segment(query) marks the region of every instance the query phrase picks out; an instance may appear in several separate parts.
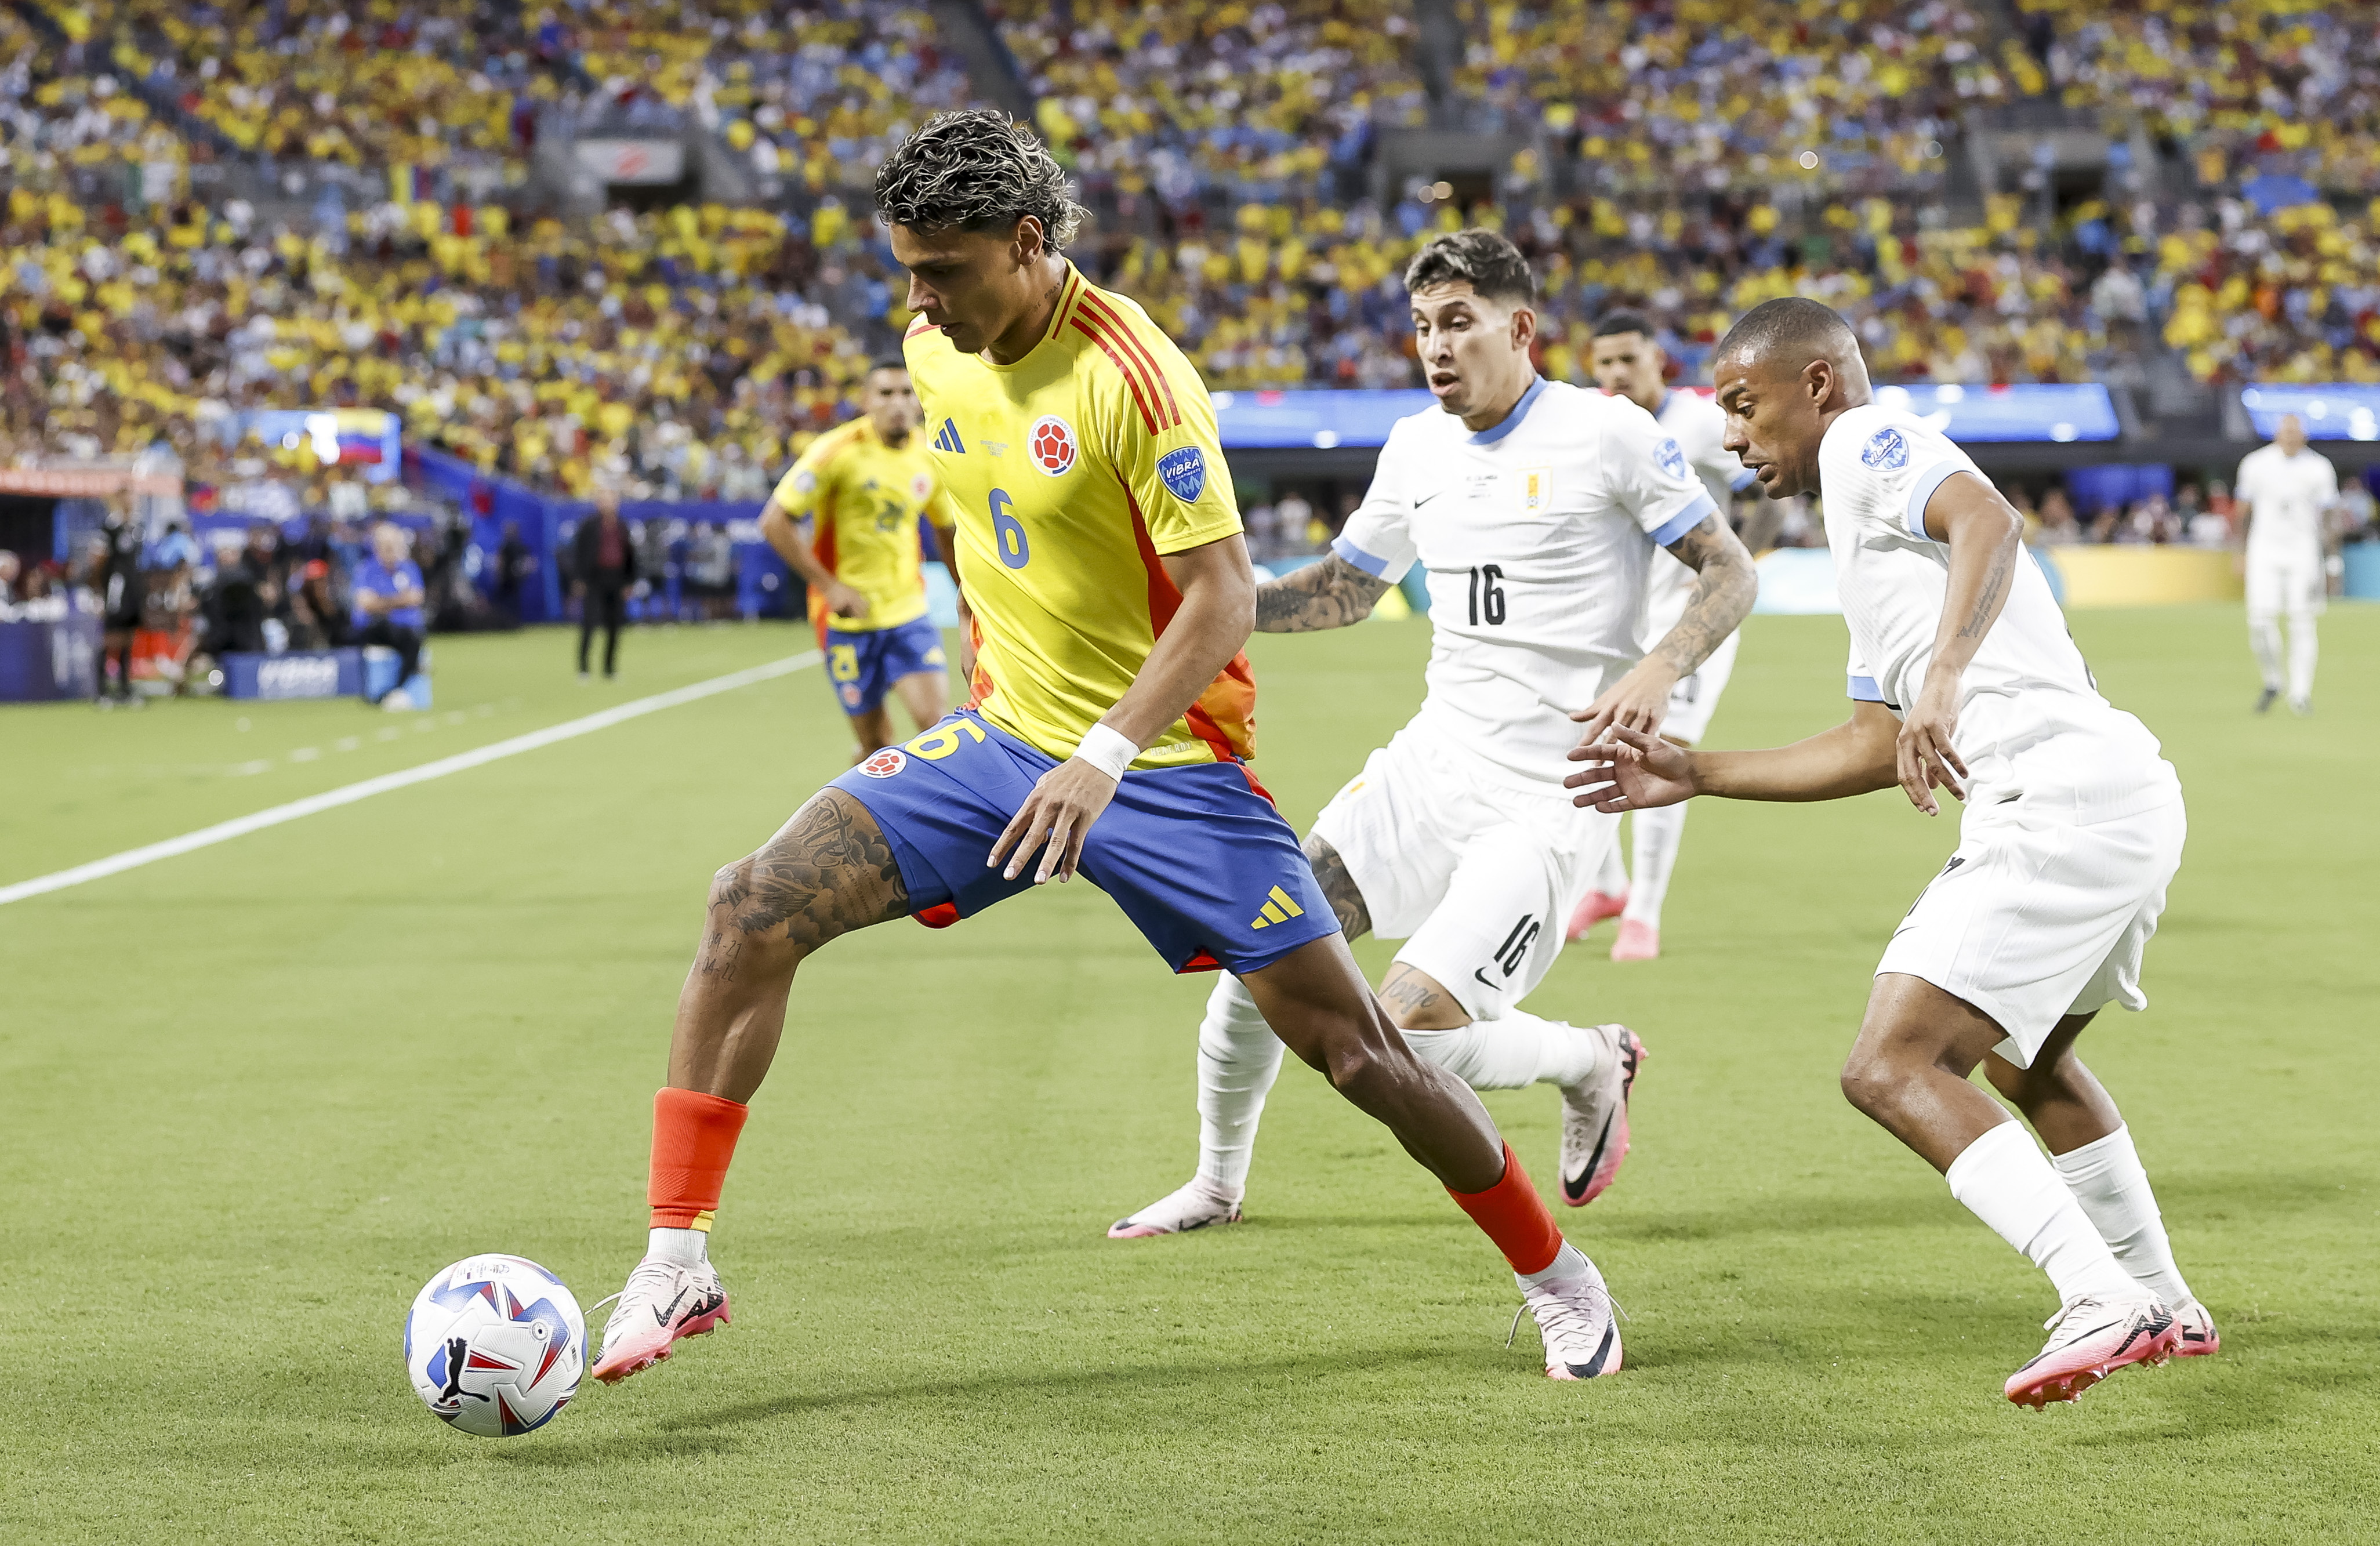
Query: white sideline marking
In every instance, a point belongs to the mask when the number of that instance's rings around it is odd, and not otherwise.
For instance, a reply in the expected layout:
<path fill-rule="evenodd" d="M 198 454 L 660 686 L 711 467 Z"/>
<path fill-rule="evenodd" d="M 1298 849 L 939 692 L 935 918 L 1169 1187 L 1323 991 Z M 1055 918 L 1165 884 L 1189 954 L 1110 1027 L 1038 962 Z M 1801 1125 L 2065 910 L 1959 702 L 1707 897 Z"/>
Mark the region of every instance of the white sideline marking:
<path fill-rule="evenodd" d="M 368 779 L 50 874 L 0 887 L 0 906 L 93 881 L 310 815 L 583 736 L 635 718 L 787 675 L 822 663 L 822 653 L 812 651 L 625 703 L 582 717 L 401 771 Z"/>

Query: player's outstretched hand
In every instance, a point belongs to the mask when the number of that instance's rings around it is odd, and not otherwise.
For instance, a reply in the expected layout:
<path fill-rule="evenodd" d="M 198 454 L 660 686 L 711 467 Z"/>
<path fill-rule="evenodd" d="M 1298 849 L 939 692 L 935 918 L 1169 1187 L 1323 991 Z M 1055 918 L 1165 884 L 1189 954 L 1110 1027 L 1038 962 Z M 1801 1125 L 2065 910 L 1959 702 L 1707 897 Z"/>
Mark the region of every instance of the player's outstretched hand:
<path fill-rule="evenodd" d="M 1904 718 L 1896 744 L 1896 766 L 1899 782 L 1913 806 L 1930 817 L 1940 812 L 1932 790 L 1937 785 L 1963 802 L 1967 770 L 1952 744 L 1958 719 L 1958 683 L 1954 680 L 1938 683 L 1930 677 Z"/>
<path fill-rule="evenodd" d="M 1007 855 L 1004 876 L 1011 880 L 1021 874 L 1038 848 L 1043 855 L 1033 883 L 1043 884 L 1054 876 L 1070 881 L 1075 873 L 1089 828 L 1111 800 L 1119 785 L 1115 777 L 1078 758 L 1071 758 L 1039 777 L 1027 799 L 991 847 L 986 867 L 998 866 Z"/>
<path fill-rule="evenodd" d="M 1608 738 L 1573 749 L 1567 757 L 1585 765 L 1563 780 L 1565 786 L 1579 791 L 1572 804 L 1613 814 L 1677 804 L 1695 794 L 1691 752 L 1659 736 L 1625 726 L 1615 726 Z"/>
<path fill-rule="evenodd" d="M 829 584 L 824 590 L 824 600 L 829 612 L 837 616 L 858 620 L 865 619 L 869 610 L 869 603 L 865 596 L 852 587 L 838 580 Z"/>
<path fill-rule="evenodd" d="M 1584 725 L 1582 745 L 1603 739 L 1613 725 L 1621 725 L 1657 736 L 1664 721 L 1677 675 L 1666 663 L 1649 657 L 1642 661 L 1585 710 L 1572 712 L 1569 717 Z"/>

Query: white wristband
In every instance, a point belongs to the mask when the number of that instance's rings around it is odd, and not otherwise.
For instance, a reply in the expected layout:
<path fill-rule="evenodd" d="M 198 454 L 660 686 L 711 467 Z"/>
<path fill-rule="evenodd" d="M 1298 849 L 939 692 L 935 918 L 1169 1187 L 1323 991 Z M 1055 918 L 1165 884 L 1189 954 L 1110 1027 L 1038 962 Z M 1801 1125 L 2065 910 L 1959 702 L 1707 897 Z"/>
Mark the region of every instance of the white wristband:
<path fill-rule="evenodd" d="M 1122 777 L 1140 750 L 1130 738 L 1104 724 L 1095 724 L 1083 736 L 1074 755 L 1120 782 Z"/>

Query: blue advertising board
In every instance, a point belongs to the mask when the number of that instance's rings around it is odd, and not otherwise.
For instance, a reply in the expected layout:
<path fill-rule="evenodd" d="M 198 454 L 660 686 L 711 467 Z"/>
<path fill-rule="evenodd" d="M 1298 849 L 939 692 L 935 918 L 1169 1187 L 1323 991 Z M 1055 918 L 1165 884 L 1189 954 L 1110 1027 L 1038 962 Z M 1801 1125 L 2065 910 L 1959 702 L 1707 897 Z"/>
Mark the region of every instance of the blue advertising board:
<path fill-rule="evenodd" d="M 2111 397 L 2102 384 L 2082 383 L 1985 386 L 1884 384 L 1875 394 L 1879 404 L 1926 418 L 1954 440 L 1978 442 L 2085 442 L 2116 440 L 2122 431 Z M 1214 393 L 1221 444 L 1228 450 L 1378 448 L 1398 420 L 1436 407 L 1427 390 L 1416 389 L 1291 389 Z"/>
<path fill-rule="evenodd" d="M 2380 441 L 2380 386 L 2348 383 L 2311 383 L 2284 385 L 2262 384 L 2241 388 L 2240 400 L 2259 437 L 2269 440 L 2277 433 L 2280 418 L 2295 413 L 2311 440 Z"/>
<path fill-rule="evenodd" d="M 363 651 L 352 648 L 318 651 L 293 651 L 278 655 L 228 651 L 220 658 L 225 676 L 225 696 L 231 699 L 276 700 L 316 699 L 362 695 L 365 686 Z"/>

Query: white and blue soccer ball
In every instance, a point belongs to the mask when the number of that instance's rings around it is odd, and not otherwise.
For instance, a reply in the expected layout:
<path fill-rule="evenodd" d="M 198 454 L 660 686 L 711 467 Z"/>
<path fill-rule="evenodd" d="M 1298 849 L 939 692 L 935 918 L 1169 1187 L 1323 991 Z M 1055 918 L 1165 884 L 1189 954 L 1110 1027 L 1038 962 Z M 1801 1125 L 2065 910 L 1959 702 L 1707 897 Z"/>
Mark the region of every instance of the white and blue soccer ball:
<path fill-rule="evenodd" d="M 462 1431 L 479 1436 L 509 1437 L 531 1432 L 551 1419 L 575 1395 L 588 1363 L 584 1317 L 575 1297 L 558 1277 L 525 1257 L 491 1253 L 458 1261 L 433 1276 L 413 1301 L 405 1330 L 405 1359 L 414 1388 L 431 1412 Z"/>

